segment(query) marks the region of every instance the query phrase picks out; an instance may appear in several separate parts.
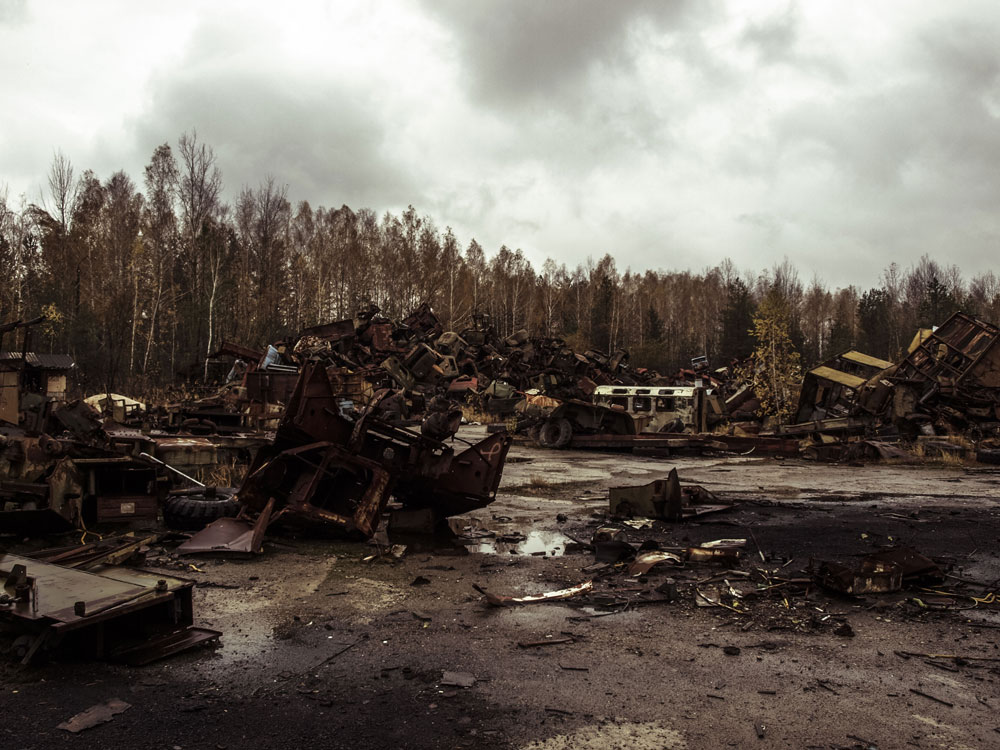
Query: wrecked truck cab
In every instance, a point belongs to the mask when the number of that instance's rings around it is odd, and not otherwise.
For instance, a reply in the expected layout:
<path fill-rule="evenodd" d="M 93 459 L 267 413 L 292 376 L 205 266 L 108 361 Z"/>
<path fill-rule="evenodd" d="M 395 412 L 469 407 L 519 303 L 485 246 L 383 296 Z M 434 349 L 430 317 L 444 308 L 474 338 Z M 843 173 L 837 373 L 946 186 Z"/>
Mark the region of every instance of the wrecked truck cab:
<path fill-rule="evenodd" d="M 569 448 L 576 436 L 625 437 L 669 433 L 705 433 L 724 418 L 724 406 L 712 390 L 698 386 L 637 386 L 605 385 L 594 388 L 593 403 L 568 399 L 554 409 L 538 424 L 532 427 L 529 434 L 542 448 Z"/>
<path fill-rule="evenodd" d="M 687 432 L 706 432 L 722 417 L 723 408 L 712 390 L 697 386 L 611 386 L 597 386 L 592 397 L 595 404 L 620 409 L 631 415 L 638 425 L 637 432 L 649 433 L 668 432 L 674 433 Z"/>

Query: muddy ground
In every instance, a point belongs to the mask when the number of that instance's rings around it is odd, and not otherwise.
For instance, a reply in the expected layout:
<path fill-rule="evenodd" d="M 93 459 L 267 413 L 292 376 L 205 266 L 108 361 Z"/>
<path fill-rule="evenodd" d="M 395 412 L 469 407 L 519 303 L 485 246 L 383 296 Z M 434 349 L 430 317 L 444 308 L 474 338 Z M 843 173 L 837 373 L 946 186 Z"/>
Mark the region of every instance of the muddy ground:
<path fill-rule="evenodd" d="M 996 470 L 960 465 L 836 465 L 752 457 L 653 459 L 514 446 L 496 503 L 472 515 L 464 526 L 485 529 L 507 540 L 410 539 L 405 555 L 364 560 L 377 551 L 365 544 L 273 536 L 264 555 L 252 560 L 162 557 L 163 571 L 196 579 L 196 623 L 223 630 L 221 644 L 138 669 L 60 657 L 23 669 L 9 656 L 2 663 L 0 748 L 1000 748 L 1000 606 L 987 602 L 1000 576 L 1000 506 L 997 505 Z M 586 542 L 605 519 L 608 486 L 642 484 L 678 468 L 681 477 L 737 502 L 735 510 L 679 524 L 627 530 L 630 541 L 655 540 L 662 547 L 683 547 L 718 538 L 748 538 L 739 571 L 719 576 L 745 595 L 733 607 L 696 607 L 696 589 L 713 591 L 720 583 L 706 580 L 727 570 L 711 564 L 656 570 L 632 579 L 621 569 L 600 576 L 592 552 L 574 549 L 569 537 Z M 761 592 L 764 569 L 770 581 L 804 576 L 811 559 L 851 562 L 886 545 L 909 544 L 946 567 L 952 577 L 934 590 L 960 592 L 959 599 L 913 590 L 881 596 L 837 597 L 814 587 L 776 585 Z M 573 601 L 509 608 L 488 607 L 474 583 L 496 594 L 533 594 L 595 579 L 595 592 L 586 606 Z M 132 707 L 110 722 L 74 736 L 55 727 L 92 704 L 119 697 Z M 445 684 L 444 673 L 464 673 L 476 679 L 470 688 Z M 669 575 L 677 584 L 676 601 L 654 591 Z"/>

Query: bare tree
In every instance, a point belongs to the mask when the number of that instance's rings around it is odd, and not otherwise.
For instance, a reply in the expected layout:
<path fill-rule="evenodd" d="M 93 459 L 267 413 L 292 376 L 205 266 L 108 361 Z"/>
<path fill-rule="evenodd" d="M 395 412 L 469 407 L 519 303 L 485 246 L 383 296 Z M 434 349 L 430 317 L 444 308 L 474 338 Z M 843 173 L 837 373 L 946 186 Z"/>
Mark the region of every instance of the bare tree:
<path fill-rule="evenodd" d="M 183 133 L 179 140 L 180 170 L 179 193 L 186 248 L 191 261 L 196 294 L 201 300 L 200 289 L 207 287 L 208 327 L 205 351 L 206 356 L 211 353 L 214 341 L 214 310 L 220 282 L 216 268 L 200 251 L 198 239 L 206 224 L 218 213 L 222 182 L 221 173 L 215 162 L 216 158 L 212 148 L 198 141 L 197 132 L 193 130 L 190 134 Z"/>
<path fill-rule="evenodd" d="M 147 193 L 147 202 L 143 217 L 143 247 L 145 251 L 145 267 L 149 275 L 150 310 L 146 344 L 142 362 L 142 374 L 147 372 L 161 307 L 167 290 L 168 276 L 175 252 L 177 229 L 174 208 L 179 173 L 170 146 L 164 143 L 155 150 L 149 164 L 145 169 L 145 181 Z"/>
<path fill-rule="evenodd" d="M 69 222 L 77 193 L 77 186 L 74 180 L 74 170 L 71 163 L 60 150 L 55 153 L 49 172 L 48 179 L 49 192 L 53 205 L 52 213 L 58 222 L 64 235 L 69 231 Z"/>

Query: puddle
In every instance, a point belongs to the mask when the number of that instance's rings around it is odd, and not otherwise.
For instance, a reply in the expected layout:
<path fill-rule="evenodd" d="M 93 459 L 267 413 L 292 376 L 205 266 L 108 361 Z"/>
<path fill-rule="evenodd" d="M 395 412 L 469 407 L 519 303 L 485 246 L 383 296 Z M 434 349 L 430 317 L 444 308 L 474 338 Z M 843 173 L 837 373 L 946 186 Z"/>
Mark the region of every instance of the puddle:
<path fill-rule="evenodd" d="M 471 553 L 533 555 L 560 556 L 564 554 L 566 545 L 573 542 L 559 532 L 532 530 L 523 537 L 519 534 L 507 536 L 501 534 L 496 538 L 485 538 L 469 540 L 459 540 Z"/>

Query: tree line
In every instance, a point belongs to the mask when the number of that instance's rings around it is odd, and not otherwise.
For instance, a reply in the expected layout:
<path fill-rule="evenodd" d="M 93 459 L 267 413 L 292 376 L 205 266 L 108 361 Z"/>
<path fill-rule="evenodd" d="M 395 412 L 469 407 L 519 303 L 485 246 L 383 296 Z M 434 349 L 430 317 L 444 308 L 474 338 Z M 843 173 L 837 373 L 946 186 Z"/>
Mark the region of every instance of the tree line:
<path fill-rule="evenodd" d="M 965 280 L 958 268 L 924 257 L 907 269 L 891 263 L 872 288 L 828 288 L 818 277 L 806 282 L 788 259 L 763 270 L 739 269 L 729 258 L 700 271 L 619 270 L 612 253 L 569 267 L 549 259 L 536 269 L 518 248 L 485 249 L 473 238 L 466 243 L 410 206 L 399 215 L 367 209 L 313 207 L 306 200 L 292 206 L 285 186 L 269 175 L 255 187 L 244 185 L 232 203 L 224 201 L 222 175 L 212 148 L 193 132 L 155 148 L 139 184 L 122 170 L 102 179 L 88 169 L 78 175 L 69 159 L 57 152 L 47 174 L 47 195 L 38 203 L 12 204 L 4 190 L 0 197 L 0 323 L 44 314 L 48 320 L 35 334 L 34 349 L 71 353 L 79 366 L 82 387 L 137 393 L 198 373 L 202 360 L 226 339 L 257 347 L 292 335 L 305 326 L 350 317 L 374 302 L 387 316 L 398 320 L 423 301 L 429 301 L 447 329 L 462 330 L 476 313 L 487 313 L 501 336 L 526 327 L 533 335 L 560 337 L 578 351 L 628 349 L 634 365 L 670 373 L 705 354 L 715 368 L 748 356 L 754 349 L 754 315 L 763 303 L 779 306 L 788 318 L 792 343 L 807 366 L 853 346 L 882 358 L 896 359 L 919 328 L 938 324 L 959 308 L 990 321 L 1000 320 L 1000 280 L 990 270 Z M 4 348 L 14 348 L 9 334 Z"/>

